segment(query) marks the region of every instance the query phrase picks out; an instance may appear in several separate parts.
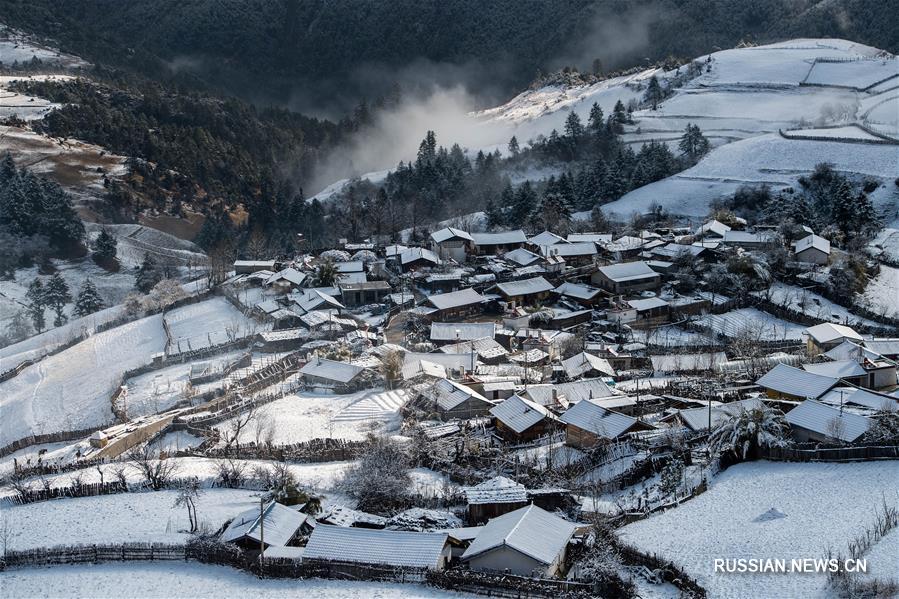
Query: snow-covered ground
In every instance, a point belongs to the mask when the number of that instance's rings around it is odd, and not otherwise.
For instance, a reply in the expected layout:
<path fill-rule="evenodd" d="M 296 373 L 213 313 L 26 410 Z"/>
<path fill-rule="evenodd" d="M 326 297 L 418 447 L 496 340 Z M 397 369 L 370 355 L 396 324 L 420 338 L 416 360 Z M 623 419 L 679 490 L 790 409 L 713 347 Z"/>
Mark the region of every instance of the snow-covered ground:
<path fill-rule="evenodd" d="M 678 507 L 621 528 L 619 534 L 623 541 L 644 551 L 658 554 L 679 564 L 715 597 L 804 597 L 821 596 L 826 581 L 823 574 L 714 574 L 714 558 L 822 558 L 828 547 L 845 553 L 848 540 L 872 522 L 875 508 L 884 500 L 895 501 L 899 461 L 861 463 L 787 463 L 755 462 L 734 466 L 715 478 L 710 490 Z M 759 522 L 754 519 L 774 507 L 785 517 Z"/>
<path fill-rule="evenodd" d="M 863 294 L 856 299 L 857 303 L 866 307 L 876 314 L 881 314 L 893 318 L 899 317 L 899 269 L 881 264 L 878 276 L 869 282 Z"/>
<path fill-rule="evenodd" d="M 91 65 L 79 57 L 64 53 L 40 43 L 32 37 L 0 24 L 0 62 L 11 66 L 14 62 L 23 63 L 30 61 L 35 58 L 46 64 L 66 68 L 83 68 Z"/>
<path fill-rule="evenodd" d="M 789 322 L 754 308 L 743 308 L 720 314 L 707 314 L 698 318 L 696 322 L 701 326 L 709 328 L 713 332 L 729 337 L 746 336 L 764 341 L 776 341 L 780 340 L 795 341 L 801 341 L 805 326 Z"/>
<path fill-rule="evenodd" d="M 168 353 L 179 353 L 225 343 L 233 338 L 240 338 L 250 335 L 263 328 L 258 322 L 246 317 L 223 297 L 214 297 L 207 300 L 175 309 L 166 313 L 165 319 L 170 335 Z"/>
<path fill-rule="evenodd" d="M 798 129 L 785 132 L 790 137 L 824 138 L 845 139 L 852 139 L 870 141 L 880 141 L 882 138 L 871 134 L 855 125 L 849 125 L 837 127 Z"/>
<path fill-rule="evenodd" d="M 9 549 L 16 550 L 65 544 L 115 543 L 128 541 L 176 543 L 187 541 L 189 524 L 186 508 L 173 506 L 179 491 L 167 491 L 128 493 L 40 502 L 3 508 L 2 515 L 10 530 Z M 227 520 L 258 503 L 259 492 L 245 490 L 216 488 L 203 490 L 198 500 L 197 512 L 201 525 L 210 531 L 215 531 Z"/>
<path fill-rule="evenodd" d="M 122 374 L 127 370 L 149 363 L 152 355 L 163 351 L 166 342 L 160 314 L 138 320 L 92 336 L 76 345 L 26 368 L 17 376 L 0 384 L 0 411 L 4 415 L 0 424 L 0 447 L 30 434 L 73 430 L 106 424 L 113 419 L 110 401 L 111 394 L 120 383 Z M 139 415 L 135 409 L 131 415 Z"/>
<path fill-rule="evenodd" d="M 867 560 L 868 572 L 861 578 L 869 580 L 892 581 L 899 585 L 899 529 L 893 529 L 862 556 Z"/>
<path fill-rule="evenodd" d="M 757 296 L 767 298 L 774 304 L 792 309 L 824 322 L 838 322 L 849 325 L 860 324 L 871 326 L 884 326 L 874 321 L 854 315 L 852 312 L 820 295 L 809 290 L 777 281 L 775 281 L 766 291 L 754 292 Z"/>
<path fill-rule="evenodd" d="M 130 563 L 72 566 L 15 570 L 0 573 L 0 595 L 24 599 L 41 598 L 56 599 L 97 596 L 113 597 L 128 597 L 146 599 L 201 598 L 218 599 L 229 597 L 276 599 L 303 597 L 311 599 L 447 599 L 471 596 L 418 585 L 378 582 L 361 582 L 313 579 L 260 579 L 252 575 L 223 566 L 214 566 L 195 563 L 163 562 L 159 563 Z"/>
<path fill-rule="evenodd" d="M 899 262 L 899 229 L 887 227 L 879 232 L 876 236 L 868 245 L 868 251 L 874 255 L 890 261 Z M 899 206 L 896 206 L 896 210 L 899 211 Z"/>

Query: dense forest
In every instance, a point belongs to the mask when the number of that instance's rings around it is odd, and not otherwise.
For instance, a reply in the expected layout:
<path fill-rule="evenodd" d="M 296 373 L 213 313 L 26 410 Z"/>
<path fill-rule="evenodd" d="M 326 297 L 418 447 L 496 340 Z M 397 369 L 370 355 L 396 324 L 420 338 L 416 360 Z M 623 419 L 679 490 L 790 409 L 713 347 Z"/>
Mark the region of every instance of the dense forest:
<path fill-rule="evenodd" d="M 55 39 L 64 49 L 94 61 L 233 94 L 262 105 L 275 104 L 347 112 L 360 98 L 384 95 L 399 76 L 446 83 L 463 82 L 488 94 L 487 102 L 512 95 L 535 78 L 536 74 L 569 65 L 584 71 L 617 69 L 673 56 L 689 58 L 746 41 L 760 43 L 791 37 L 842 37 L 899 53 L 899 7 L 896 0 L 632 0 L 558 0 L 542 2 L 453 0 L 401 0 L 389 3 L 370 0 L 245 0 L 130 2 L 115 0 L 0 0 L 0 14 L 6 24 Z"/>

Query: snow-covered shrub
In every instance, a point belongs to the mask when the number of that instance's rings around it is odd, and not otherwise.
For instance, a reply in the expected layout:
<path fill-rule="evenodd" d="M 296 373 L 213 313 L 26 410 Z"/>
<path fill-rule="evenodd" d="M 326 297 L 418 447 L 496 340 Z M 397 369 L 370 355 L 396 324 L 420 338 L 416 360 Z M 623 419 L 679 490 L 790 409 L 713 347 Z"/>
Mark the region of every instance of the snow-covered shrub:
<path fill-rule="evenodd" d="M 325 251 L 320 254 L 319 258 L 323 261 L 339 262 L 343 262 L 350 261 L 351 258 L 349 253 L 342 250 L 331 249 Z"/>
<path fill-rule="evenodd" d="M 664 493 L 669 494 L 674 493 L 683 482 L 683 477 L 685 466 L 683 461 L 678 458 L 674 458 L 663 468 L 660 474 L 660 488 Z"/>
<path fill-rule="evenodd" d="M 347 469 L 339 485 L 341 489 L 358 500 L 358 509 L 365 511 L 380 512 L 403 506 L 407 503 L 411 485 L 409 457 L 404 447 L 392 439 L 383 436 L 369 435 L 367 448 L 360 456 L 355 465 Z"/>
<path fill-rule="evenodd" d="M 751 410 L 744 410 L 721 423 L 710 435 L 710 446 L 715 453 L 731 452 L 741 459 L 749 459 L 755 456 L 759 447 L 782 447 L 788 445 L 786 438 L 789 431 L 789 427 L 780 411 L 766 406 Z"/>
<path fill-rule="evenodd" d="M 144 301 L 147 310 L 153 310 L 167 307 L 178 301 L 188 296 L 182 286 L 177 280 L 171 279 L 162 279 L 153 287 Z"/>
<path fill-rule="evenodd" d="M 369 250 L 361 250 L 352 255 L 352 260 L 361 261 L 364 263 L 368 263 L 376 261 L 378 259 L 377 255 L 373 252 Z"/>
<path fill-rule="evenodd" d="M 892 410 L 880 410 L 872 417 L 870 426 L 864 437 L 865 441 L 880 443 L 899 444 L 899 412 Z"/>

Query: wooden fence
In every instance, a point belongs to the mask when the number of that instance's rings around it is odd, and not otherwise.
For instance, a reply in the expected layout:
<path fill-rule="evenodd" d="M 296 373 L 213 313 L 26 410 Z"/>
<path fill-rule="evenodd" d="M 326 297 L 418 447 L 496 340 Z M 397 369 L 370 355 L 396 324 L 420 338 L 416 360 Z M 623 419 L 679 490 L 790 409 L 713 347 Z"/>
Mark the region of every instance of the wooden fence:
<path fill-rule="evenodd" d="M 183 560 L 187 559 L 186 545 L 154 543 L 132 543 L 117 544 L 79 545 L 61 546 L 14 551 L 7 551 L 0 562 L 0 569 L 15 567 L 32 567 L 56 565 L 95 563 L 114 561 Z"/>
<path fill-rule="evenodd" d="M 96 431 L 110 425 L 108 424 L 102 426 L 72 431 L 60 431 L 52 433 L 32 435 L 19 439 L 7 445 L 0 449 L 0 457 L 5 457 L 21 449 L 34 445 L 64 442 L 82 439 Z"/>
<path fill-rule="evenodd" d="M 774 447 L 759 448 L 759 458 L 777 461 L 786 461 L 809 462 L 817 461 L 824 462 L 838 462 L 863 461 L 881 459 L 899 459 L 899 446 L 859 446 L 855 447 L 823 448 L 812 448 L 808 449 L 788 447 L 784 448 Z"/>

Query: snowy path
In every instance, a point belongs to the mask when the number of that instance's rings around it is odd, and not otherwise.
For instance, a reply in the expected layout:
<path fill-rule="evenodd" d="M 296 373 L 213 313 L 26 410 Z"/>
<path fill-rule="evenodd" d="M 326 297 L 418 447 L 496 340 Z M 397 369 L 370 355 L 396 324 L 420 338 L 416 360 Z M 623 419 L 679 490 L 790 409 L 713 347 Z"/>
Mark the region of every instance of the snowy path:
<path fill-rule="evenodd" d="M 351 422 L 392 419 L 405 404 L 408 400 L 408 395 L 403 389 L 370 394 L 340 411 L 332 420 L 339 422 Z"/>

